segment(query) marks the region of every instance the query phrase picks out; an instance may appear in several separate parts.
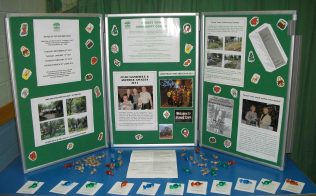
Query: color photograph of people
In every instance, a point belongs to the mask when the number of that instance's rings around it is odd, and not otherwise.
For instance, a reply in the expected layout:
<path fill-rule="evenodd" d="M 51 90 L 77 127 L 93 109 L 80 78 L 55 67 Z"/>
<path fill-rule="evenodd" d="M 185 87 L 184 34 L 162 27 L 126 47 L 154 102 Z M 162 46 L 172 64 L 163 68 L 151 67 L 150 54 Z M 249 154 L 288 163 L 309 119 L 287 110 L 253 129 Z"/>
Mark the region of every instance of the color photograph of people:
<path fill-rule="evenodd" d="M 242 123 L 245 124 L 256 127 L 269 130 L 274 131 L 276 132 L 278 128 L 279 112 L 280 106 L 276 105 L 259 102 L 244 99 L 243 101 L 242 112 Z"/>
<path fill-rule="evenodd" d="M 121 110 L 149 110 L 153 109 L 153 93 L 152 95 L 153 87 L 151 86 L 126 86 L 122 87 L 118 87 L 118 103 L 119 101 L 118 109 Z"/>
<path fill-rule="evenodd" d="M 161 107 L 192 107 L 192 90 L 193 86 L 192 83 L 192 79 L 179 79 L 175 80 L 160 80 L 160 89 L 161 103 Z"/>

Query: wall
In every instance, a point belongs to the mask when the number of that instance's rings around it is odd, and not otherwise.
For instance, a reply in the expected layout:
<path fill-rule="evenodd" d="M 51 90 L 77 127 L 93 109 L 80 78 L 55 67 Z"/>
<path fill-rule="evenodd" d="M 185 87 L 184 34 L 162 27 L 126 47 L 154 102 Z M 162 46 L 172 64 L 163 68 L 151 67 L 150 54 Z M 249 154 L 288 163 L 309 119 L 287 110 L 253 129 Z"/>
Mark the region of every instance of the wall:
<path fill-rule="evenodd" d="M 5 17 L 7 13 L 41 13 L 46 12 L 46 0 L 0 0 L 0 171 L 4 168 L 14 159 L 18 156 L 18 145 L 16 129 L 15 120 L 12 119 L 14 112 L 13 112 L 11 80 L 10 76 L 10 72 L 6 40 L 5 25 Z"/>

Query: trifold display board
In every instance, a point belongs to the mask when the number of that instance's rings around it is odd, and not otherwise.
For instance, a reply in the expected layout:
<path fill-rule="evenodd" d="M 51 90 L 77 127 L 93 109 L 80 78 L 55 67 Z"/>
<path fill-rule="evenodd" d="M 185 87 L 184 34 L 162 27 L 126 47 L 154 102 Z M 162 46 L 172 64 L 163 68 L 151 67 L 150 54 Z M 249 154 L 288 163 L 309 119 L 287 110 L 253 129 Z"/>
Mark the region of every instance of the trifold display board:
<path fill-rule="evenodd" d="M 201 145 L 207 147 L 238 156 L 266 165 L 276 168 L 283 169 L 284 163 L 284 155 L 289 112 L 293 110 L 290 106 L 291 90 L 292 77 L 295 21 L 297 14 L 293 11 L 278 11 L 274 12 L 236 12 L 206 13 L 202 14 L 201 37 L 202 48 L 201 57 L 202 66 L 201 79 L 202 88 L 200 121 L 201 133 Z"/>
<path fill-rule="evenodd" d="M 104 100 L 103 57 L 102 45 L 103 41 L 103 22 L 102 15 L 36 15 L 30 14 L 26 15 L 10 14 L 6 20 L 11 69 L 12 80 L 17 121 L 23 166 L 25 173 L 53 163 L 86 153 L 106 146 Z"/>
<path fill-rule="evenodd" d="M 146 146 L 179 145 L 194 145 L 196 141 L 197 120 L 198 64 L 198 25 L 198 14 L 191 13 L 189 14 L 139 14 L 117 15 L 107 15 L 105 21 L 107 41 L 107 72 L 109 81 L 108 96 L 110 103 L 110 120 L 111 140 L 113 146 Z"/>

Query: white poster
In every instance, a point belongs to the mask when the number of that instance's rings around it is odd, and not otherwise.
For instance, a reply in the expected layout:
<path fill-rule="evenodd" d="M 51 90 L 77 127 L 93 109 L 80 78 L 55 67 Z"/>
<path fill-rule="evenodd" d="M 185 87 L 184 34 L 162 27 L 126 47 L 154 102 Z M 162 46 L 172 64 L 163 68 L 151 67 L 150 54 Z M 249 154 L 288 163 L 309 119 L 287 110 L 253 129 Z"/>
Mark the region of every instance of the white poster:
<path fill-rule="evenodd" d="M 278 158 L 280 139 L 280 135 L 282 123 L 282 118 L 284 98 L 278 97 L 242 91 L 240 91 L 239 119 L 239 120 L 238 123 L 237 146 L 236 150 L 242 153 L 266 160 L 276 163 Z"/>
<path fill-rule="evenodd" d="M 132 63 L 159 62 L 179 62 L 180 58 L 180 22 L 179 18 L 141 18 L 139 19 L 124 19 L 121 21 L 122 33 L 122 43 L 123 63 Z"/>
<path fill-rule="evenodd" d="M 128 72 L 113 72 L 114 95 L 115 117 L 115 122 L 116 130 L 121 131 L 132 130 L 136 131 L 143 130 L 157 130 L 157 78 L 156 80 L 157 75 L 156 71 L 130 71 Z"/>
<path fill-rule="evenodd" d="M 33 19 L 34 33 L 34 38 L 36 67 L 37 83 L 38 86 L 42 86 L 66 83 L 73 82 L 81 80 L 80 49 L 79 30 L 79 20 L 59 19 L 58 20 L 52 19 Z"/>
<path fill-rule="evenodd" d="M 93 110 L 92 95 L 92 90 L 86 90 L 82 91 L 61 94 L 31 99 L 32 114 L 35 146 L 36 147 L 60 141 L 80 136 L 94 132 Z"/>
<path fill-rule="evenodd" d="M 234 104 L 234 100 L 216 96 L 210 95 L 208 95 L 207 117 L 207 131 L 210 132 L 223 136 L 230 138 L 231 138 L 232 126 L 233 108 Z"/>
<path fill-rule="evenodd" d="M 246 43 L 247 17 L 206 17 L 205 22 L 205 59 L 204 80 L 208 82 L 243 87 L 244 85 L 245 54 Z"/>

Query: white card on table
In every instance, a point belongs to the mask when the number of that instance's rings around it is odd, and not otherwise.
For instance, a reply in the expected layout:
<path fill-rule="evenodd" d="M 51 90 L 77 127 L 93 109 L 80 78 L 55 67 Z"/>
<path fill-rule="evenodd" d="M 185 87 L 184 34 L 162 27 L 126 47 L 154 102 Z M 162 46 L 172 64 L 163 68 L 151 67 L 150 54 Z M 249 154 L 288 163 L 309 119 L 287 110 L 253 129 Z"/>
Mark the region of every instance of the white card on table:
<path fill-rule="evenodd" d="M 257 181 L 255 180 L 248 179 L 242 178 L 238 178 L 237 181 L 235 188 L 235 190 L 237 190 L 247 192 L 254 193 L 255 191 Z"/>
<path fill-rule="evenodd" d="M 203 194 L 206 195 L 207 190 L 207 186 L 208 182 L 204 181 L 201 181 L 189 180 L 187 188 L 187 193 L 199 194 Z M 196 183 L 197 182 L 203 183 L 197 186 L 195 185 L 192 186 L 192 183 Z"/>
<path fill-rule="evenodd" d="M 50 192 L 60 194 L 66 194 L 71 191 L 74 187 L 78 185 L 78 183 L 74 182 L 72 182 L 63 180 L 59 182 L 54 188 L 50 190 Z"/>
<path fill-rule="evenodd" d="M 229 195 L 231 194 L 232 182 L 222 181 L 217 180 L 213 180 L 212 186 L 211 188 L 211 192 L 214 193 Z"/>
<path fill-rule="evenodd" d="M 186 186 L 182 183 L 169 183 L 169 182 L 166 184 L 165 193 L 163 194 L 168 195 L 183 195 L 184 193 L 184 186 Z M 169 187 L 174 185 L 175 184 L 181 185 L 177 188 L 171 188 Z"/>
<path fill-rule="evenodd" d="M 155 195 L 158 190 L 160 186 L 160 184 L 153 183 L 143 182 L 142 183 L 137 192 L 137 194 L 148 195 Z M 145 189 L 143 186 L 145 186 L 149 184 L 153 184 L 153 186 L 151 187 L 149 187 Z"/>
<path fill-rule="evenodd" d="M 40 189 L 39 188 L 44 184 L 44 182 L 32 181 L 27 181 L 17 192 L 17 193 L 26 194 L 35 194 L 36 191 Z"/>
<path fill-rule="evenodd" d="M 305 184 L 305 183 L 297 181 L 291 180 L 295 183 L 290 183 L 286 181 L 284 183 L 281 189 L 281 190 L 286 191 L 288 191 L 294 193 L 300 194 L 302 191 Z"/>
<path fill-rule="evenodd" d="M 95 195 L 95 193 L 104 185 L 101 183 L 94 182 L 88 181 L 75 193 L 85 195 Z"/>
<path fill-rule="evenodd" d="M 271 180 L 271 183 L 267 184 L 262 183 L 266 181 L 270 181 L 269 179 L 262 178 L 260 182 L 259 182 L 257 187 L 256 189 L 261 191 L 266 192 L 273 194 L 275 194 L 280 184 L 279 182 L 273 181 Z"/>
<path fill-rule="evenodd" d="M 128 195 L 130 191 L 134 185 L 134 183 L 127 183 L 126 186 L 122 187 L 121 188 L 121 183 L 123 183 L 119 181 L 117 182 L 116 182 L 108 192 L 109 194 L 122 195 Z"/>

